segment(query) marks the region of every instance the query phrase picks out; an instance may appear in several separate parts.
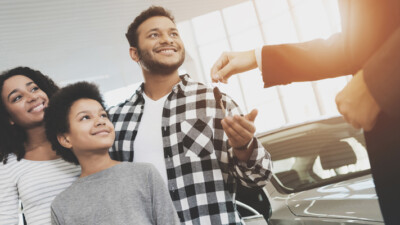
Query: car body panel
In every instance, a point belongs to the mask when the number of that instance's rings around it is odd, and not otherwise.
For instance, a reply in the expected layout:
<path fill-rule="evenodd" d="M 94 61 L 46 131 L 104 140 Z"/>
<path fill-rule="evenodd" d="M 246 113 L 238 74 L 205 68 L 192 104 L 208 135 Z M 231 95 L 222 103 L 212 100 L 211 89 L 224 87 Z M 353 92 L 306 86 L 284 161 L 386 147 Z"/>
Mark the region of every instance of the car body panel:
<path fill-rule="evenodd" d="M 340 117 L 331 117 L 286 127 L 258 135 L 259 139 L 270 153 L 274 163 L 280 163 L 274 165 L 275 174 L 269 183 L 263 189 L 269 201 L 269 207 L 273 210 L 268 222 L 273 225 L 357 225 L 365 224 L 376 225 L 384 225 L 372 177 L 369 168 L 369 163 L 362 131 L 353 129 Z M 284 173 L 291 175 L 296 179 L 285 179 Z M 297 171 L 299 176 L 293 176 L 292 170 Z M 303 184 L 304 180 L 313 182 Z M 289 186 L 293 183 L 302 185 Z"/>
<path fill-rule="evenodd" d="M 269 220 L 271 225 L 351 225 L 384 225 L 371 175 L 364 176 L 329 185 L 296 193 L 285 193 L 278 191 L 270 182 L 264 189 L 269 199 L 272 210 L 272 215 Z"/>
<path fill-rule="evenodd" d="M 366 176 L 360 177 L 321 187 L 297 193 L 288 198 L 287 204 L 292 213 L 297 216 L 319 217 L 326 218 L 339 218 L 370 221 L 383 222 L 371 174 Z"/>

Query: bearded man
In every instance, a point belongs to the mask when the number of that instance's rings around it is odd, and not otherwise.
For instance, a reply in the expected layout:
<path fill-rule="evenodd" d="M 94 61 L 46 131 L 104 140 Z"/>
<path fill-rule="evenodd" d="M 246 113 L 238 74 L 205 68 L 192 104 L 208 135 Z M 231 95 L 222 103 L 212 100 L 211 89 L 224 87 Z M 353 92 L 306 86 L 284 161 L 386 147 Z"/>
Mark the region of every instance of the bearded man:
<path fill-rule="evenodd" d="M 110 152 L 112 158 L 120 161 L 147 162 L 155 165 L 165 182 L 182 224 L 242 224 L 234 202 L 235 185 L 239 182 L 248 187 L 263 187 L 268 181 L 271 174 L 271 162 L 269 154 L 254 136 L 255 130 L 254 121 L 257 114 L 256 109 L 243 117 L 237 104 L 228 95 L 222 94 L 221 101 L 215 101 L 213 89 L 191 79 L 187 74 L 179 76 L 178 69 L 184 61 L 185 49 L 173 18 L 170 13 L 163 8 L 153 6 L 141 13 L 129 26 L 126 36 L 131 46 L 129 50 L 131 58 L 141 66 L 144 78 L 144 82 L 129 100 L 109 110 L 110 117 L 115 126 L 116 140 Z"/>

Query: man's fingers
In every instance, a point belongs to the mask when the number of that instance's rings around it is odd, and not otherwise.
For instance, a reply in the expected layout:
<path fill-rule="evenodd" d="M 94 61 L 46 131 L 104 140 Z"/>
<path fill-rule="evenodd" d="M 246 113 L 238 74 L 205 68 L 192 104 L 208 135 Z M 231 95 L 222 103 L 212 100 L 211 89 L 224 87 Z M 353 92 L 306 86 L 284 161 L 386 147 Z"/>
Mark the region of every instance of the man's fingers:
<path fill-rule="evenodd" d="M 254 134 L 255 132 L 255 127 L 253 121 L 251 121 L 244 117 L 237 115 L 235 115 L 234 118 L 235 122 L 239 125 L 244 129 L 246 129 L 249 133 Z"/>
<path fill-rule="evenodd" d="M 236 115 L 233 117 L 227 117 L 221 122 L 226 133 L 227 134 L 232 146 L 242 146 L 249 142 L 253 137 L 256 129 L 255 128 L 254 123 L 253 123 L 257 115 L 258 111 L 254 109 L 250 113 L 245 116 L 242 116 Z"/>
<path fill-rule="evenodd" d="M 218 82 L 227 83 L 229 78 L 233 73 L 234 68 L 235 69 L 230 60 L 230 53 L 223 53 L 213 66 L 211 69 L 211 76 L 212 82 Z"/>
<path fill-rule="evenodd" d="M 359 123 L 358 121 L 350 121 L 350 124 L 356 129 L 361 129 L 362 127 Z"/>
<path fill-rule="evenodd" d="M 358 129 L 363 128 L 366 132 L 372 129 L 376 122 L 376 119 L 380 111 L 380 107 L 372 95 L 365 82 L 363 70 L 360 70 L 344 88 L 337 94 L 335 99 L 339 113 L 342 114 L 346 121 L 351 124 L 354 128 Z"/>
<path fill-rule="evenodd" d="M 227 83 L 229 78 L 232 74 L 233 69 L 234 69 L 231 63 L 229 61 L 227 64 L 216 73 L 215 78 L 219 77 L 218 78 L 218 82 L 219 81 L 223 83 Z"/>
<path fill-rule="evenodd" d="M 244 127 L 235 119 L 231 117 L 228 117 L 223 120 L 231 129 L 232 129 L 242 138 L 245 140 L 248 140 L 252 138 L 254 133 L 253 133 Z M 249 129 L 251 129 L 250 127 Z"/>
<path fill-rule="evenodd" d="M 227 53 L 223 53 L 214 64 L 211 69 L 211 78 L 213 82 L 218 82 L 220 80 L 218 71 L 219 72 L 229 61 L 228 55 Z"/>
<path fill-rule="evenodd" d="M 246 119 L 252 122 L 254 122 L 256 117 L 257 117 L 258 113 L 258 110 L 257 109 L 253 109 L 250 113 L 244 116 Z"/>
<path fill-rule="evenodd" d="M 376 119 L 373 120 L 366 124 L 361 127 L 365 130 L 363 131 L 371 131 L 373 127 L 374 127 L 376 123 Z"/>
<path fill-rule="evenodd" d="M 226 134 L 227 134 L 228 138 L 231 142 L 233 145 L 240 143 L 238 144 L 245 142 L 245 139 L 240 132 L 238 132 L 232 127 L 230 122 L 229 122 L 225 119 L 221 121 L 221 123 Z"/>

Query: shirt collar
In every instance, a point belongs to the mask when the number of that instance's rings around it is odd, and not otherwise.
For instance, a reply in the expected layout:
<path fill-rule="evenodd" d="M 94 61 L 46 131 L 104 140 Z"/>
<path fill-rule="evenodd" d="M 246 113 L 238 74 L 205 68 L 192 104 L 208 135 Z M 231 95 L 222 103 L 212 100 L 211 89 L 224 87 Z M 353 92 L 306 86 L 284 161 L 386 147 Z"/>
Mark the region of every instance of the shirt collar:
<path fill-rule="evenodd" d="M 184 94 L 187 89 L 187 88 L 193 84 L 193 82 L 188 74 L 184 74 L 179 76 L 181 80 L 180 82 L 173 86 L 172 91 L 173 92 L 176 94 L 181 93 L 179 94 Z M 143 99 L 144 89 L 144 81 L 135 92 L 135 94 L 128 100 L 131 102 L 136 103 L 137 100 Z"/>
<path fill-rule="evenodd" d="M 172 89 L 172 93 L 173 91 L 176 95 L 177 94 L 179 93 L 184 94 L 188 86 L 191 85 L 192 82 L 190 76 L 188 74 L 184 74 L 179 76 L 181 80 L 181 81 L 176 84 Z"/>

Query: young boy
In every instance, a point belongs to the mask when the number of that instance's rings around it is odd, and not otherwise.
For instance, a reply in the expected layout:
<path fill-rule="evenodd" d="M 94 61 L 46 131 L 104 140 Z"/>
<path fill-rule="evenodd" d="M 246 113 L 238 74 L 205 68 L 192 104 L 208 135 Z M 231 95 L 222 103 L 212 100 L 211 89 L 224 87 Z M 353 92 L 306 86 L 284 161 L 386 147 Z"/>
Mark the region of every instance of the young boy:
<path fill-rule="evenodd" d="M 103 100 L 96 86 L 86 82 L 80 82 L 62 88 L 51 100 L 45 114 L 46 134 L 56 152 L 66 161 L 81 165 L 82 173 L 79 179 L 54 199 L 51 207 L 52 217 L 52 224 L 142 224 L 179 224 L 178 217 L 165 185 L 155 168 L 149 164 L 139 163 L 121 163 L 111 159 L 108 152 L 114 141 L 115 135 L 113 125 L 109 120 L 103 104 Z"/>

